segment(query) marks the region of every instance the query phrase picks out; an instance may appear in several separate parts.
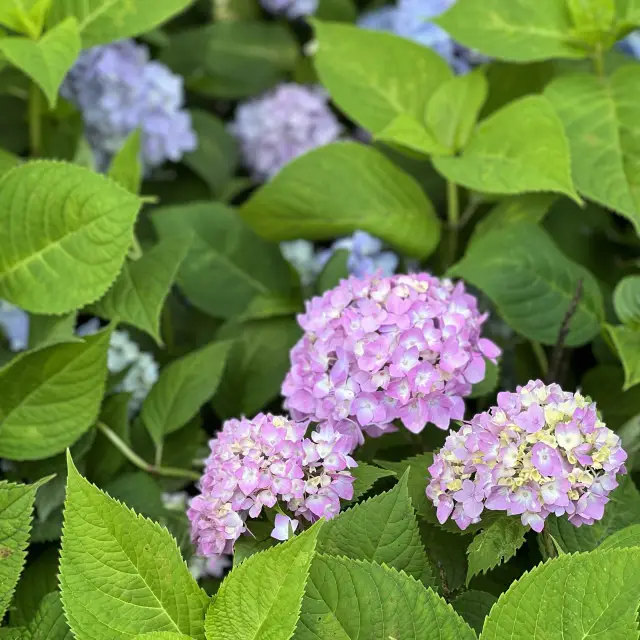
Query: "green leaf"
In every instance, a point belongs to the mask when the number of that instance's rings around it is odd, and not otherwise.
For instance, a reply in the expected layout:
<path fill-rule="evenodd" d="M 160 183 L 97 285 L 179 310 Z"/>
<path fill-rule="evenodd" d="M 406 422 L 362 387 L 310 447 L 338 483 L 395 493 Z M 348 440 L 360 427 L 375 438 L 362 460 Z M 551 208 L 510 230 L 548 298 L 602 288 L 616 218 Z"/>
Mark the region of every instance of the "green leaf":
<path fill-rule="evenodd" d="M 375 135 L 375 140 L 392 145 L 396 145 L 424 155 L 447 155 L 450 151 L 447 147 L 440 144 L 432 132 L 429 130 L 414 117 L 403 113 L 394 118 L 387 126 Z"/>
<path fill-rule="evenodd" d="M 0 38 L 0 53 L 12 64 L 20 69 L 32 79 L 43 91 L 51 109 L 56 106 L 59 88 L 65 76 L 79 55 L 81 46 L 78 24 L 75 19 L 71 18 L 59 24 L 48 32 L 40 39 L 36 41 L 21 37 L 10 37 Z"/>
<path fill-rule="evenodd" d="M 162 500 L 162 492 L 158 483 L 147 473 L 143 471 L 136 471 L 119 475 L 105 486 L 105 492 L 114 499 L 124 504 L 136 513 L 157 521 L 161 521 L 167 513 Z"/>
<path fill-rule="evenodd" d="M 398 116 L 404 114 L 411 116 L 421 124 L 424 120 L 427 103 L 441 84 L 452 77 L 452 72 L 446 62 L 434 52 L 428 48 L 394 35 L 367 30 L 356 26 L 313 20 L 317 43 L 317 50 L 315 54 L 315 67 L 322 83 L 340 109 L 360 125 L 372 133 L 379 133 Z"/>
<path fill-rule="evenodd" d="M 189 232 L 162 240 L 137 260 L 126 260 L 116 281 L 103 298 L 90 308 L 95 315 L 108 319 L 120 321 L 144 331 L 152 337 L 158 345 L 162 345 L 160 330 L 160 321 L 161 313 L 181 264 L 185 259 L 194 240 Z"/>
<path fill-rule="evenodd" d="M 8 171 L 13 168 L 19 165 L 22 161 L 19 156 L 17 156 L 3 149 L 0 149 L 0 176 Z"/>
<path fill-rule="evenodd" d="M 0 456 L 14 460 L 39 460 L 61 452 L 71 445 L 94 424 L 99 412 L 107 371 L 107 354 L 112 327 L 86 338 L 83 343 L 61 344 L 25 354 L 0 371 L 0 417 L 3 425 L 0 431 Z"/>
<path fill-rule="evenodd" d="M 640 598 L 640 549 L 625 549 L 574 555 L 565 555 L 538 566 L 512 585 L 492 609 L 483 627 L 482 640 L 505 640 L 513 638 L 515 629 L 519 637 L 534 640 L 582 640 L 586 638 L 605 637 L 609 640 L 625 640 L 637 636 L 636 612 Z"/>
<path fill-rule="evenodd" d="M 301 329 L 293 318 L 287 317 L 273 318 L 245 322 L 241 324 L 228 324 L 221 329 L 216 338 L 221 340 L 234 339 L 234 344 L 229 353 L 224 374 L 212 403 L 218 414 L 225 419 L 239 415 L 253 415 L 279 394 L 282 381 L 290 367 L 289 351 L 301 336 Z"/>
<path fill-rule="evenodd" d="M 53 25 L 70 16 L 77 18 L 82 37 L 83 48 L 89 47 L 139 35 L 155 28 L 186 8 L 193 0 L 155 0 L 151 3 L 146 0 L 53 0 L 48 16 L 48 24 Z"/>
<path fill-rule="evenodd" d="M 465 147 L 477 122 L 481 110 L 487 98 L 488 90 L 488 83 L 483 71 L 478 70 L 461 76 L 456 76 L 439 87 L 427 105 L 426 120 L 428 126 L 443 147 L 453 152 Z"/>
<path fill-rule="evenodd" d="M 206 634 L 208 640 L 245 640 L 267 638 L 271 640 L 289 640 L 292 636 L 297 623 L 302 599 L 321 524 L 320 522 L 307 531 L 282 544 L 252 556 L 232 571 L 220 587 L 206 617 Z M 246 602 L 251 602 L 251 607 L 246 606 Z"/>
<path fill-rule="evenodd" d="M 330 257 L 316 281 L 316 290 L 317 294 L 321 294 L 337 286 L 341 280 L 348 278 L 349 274 L 348 261 L 350 254 L 349 250 L 345 249 L 338 249 Z"/>
<path fill-rule="evenodd" d="M 453 535 L 447 530 L 441 527 L 435 518 L 436 523 L 430 523 L 423 519 L 420 523 L 420 530 L 424 545 L 430 560 L 436 569 L 436 577 L 440 579 L 444 592 L 454 592 L 464 586 L 468 567 L 466 551 L 471 539 L 471 535 Z"/>
<path fill-rule="evenodd" d="M 109 168 L 108 174 L 110 178 L 119 184 L 128 191 L 137 195 L 139 192 L 142 181 L 142 165 L 140 160 L 141 142 L 141 129 L 137 129 L 129 135 L 113 159 Z"/>
<path fill-rule="evenodd" d="M 449 180 L 468 188 L 487 193 L 512 194 L 525 192 L 548 191 L 565 194 L 581 203 L 572 184 L 569 148 L 562 124 L 548 100 L 542 96 L 528 96 L 511 103 L 487 118 L 476 128 L 462 154 L 458 157 L 435 157 L 433 161 L 435 168 Z"/>
<path fill-rule="evenodd" d="M 619 326 L 605 325 L 606 330 L 614 345 L 620 359 L 622 363 L 625 375 L 624 385 L 622 390 L 625 391 L 640 383 L 640 330 L 631 329 L 624 326 Z"/>
<path fill-rule="evenodd" d="M 0 296 L 28 311 L 46 314 L 64 314 L 95 301 L 104 294 L 116 277 L 132 240 L 132 230 L 141 202 L 112 181 L 80 167 L 51 161 L 38 161 L 23 165 L 4 175 L 0 181 Z"/>
<path fill-rule="evenodd" d="M 612 549 L 629 548 L 640 547 L 640 525 L 635 524 L 620 530 L 608 537 L 599 545 L 598 549 L 601 551 Z"/>
<path fill-rule="evenodd" d="M 341 22 L 347 22 L 351 23 L 355 22 L 358 14 L 358 10 L 353 0 L 320 0 L 318 8 L 315 14 L 316 18 L 323 20 Z"/>
<path fill-rule="evenodd" d="M 270 548 L 279 543 L 270 535 L 274 527 L 272 522 L 264 520 L 257 520 L 247 523 L 249 533 L 240 537 L 234 544 L 233 563 L 234 568 L 240 564 L 249 557 L 259 552 Z"/>
<path fill-rule="evenodd" d="M 635 133 L 640 117 L 640 106 L 635 99 L 637 87 L 640 82 L 640 69 L 635 65 L 628 65 L 619 69 L 607 78 L 598 78 L 589 74 L 564 75 L 557 78 L 545 89 L 545 95 L 552 103 L 564 125 L 571 148 L 574 181 L 579 192 L 586 197 L 615 211 L 629 219 L 639 233 L 640 229 L 640 149 L 635 143 Z"/>
<path fill-rule="evenodd" d="M 31 485 L 23 485 L 0 481 L 0 617 L 4 617 L 11 600 L 25 561 L 36 491 L 47 480 Z"/>
<path fill-rule="evenodd" d="M 295 640 L 342 640 L 357 639 L 386 640 L 393 638 L 398 640 L 474 640 L 476 636 L 470 627 L 457 615 L 449 605 L 432 591 L 404 573 L 379 564 L 318 554 L 312 564 Z"/>
<path fill-rule="evenodd" d="M 208 184 L 213 194 L 221 195 L 233 176 L 237 167 L 239 154 L 238 145 L 234 137 L 230 134 L 222 121 L 208 112 L 200 110 L 191 110 L 192 125 L 198 140 L 198 146 L 195 150 L 185 154 L 182 161 Z"/>
<path fill-rule="evenodd" d="M 278 241 L 305 238 L 311 240 L 326 240 L 358 230 L 364 230 L 386 241 L 412 256 L 423 257 L 430 255 L 437 246 L 440 236 L 440 225 L 432 205 L 417 183 L 373 148 L 358 143 L 342 142 L 318 148 L 296 159 L 256 192 L 240 209 L 240 215 L 263 237 Z"/>
<path fill-rule="evenodd" d="M 141 417 L 152 438 L 157 445 L 161 444 L 165 436 L 179 429 L 195 416 L 201 406 L 211 398 L 215 392 L 222 376 L 231 346 L 231 342 L 212 342 L 211 344 L 172 362 L 163 369 L 158 380 L 143 403 Z"/>
<path fill-rule="evenodd" d="M 521 523 L 519 518 L 505 516 L 496 520 L 473 539 L 468 549 L 468 570 L 466 584 L 468 585 L 472 577 L 480 573 L 484 573 L 513 557 L 525 541 L 525 534 L 527 530 Z"/>
<path fill-rule="evenodd" d="M 255 235 L 232 209 L 218 203 L 196 203 L 156 209 L 152 216 L 153 223 L 161 239 L 170 238 L 189 229 L 194 237 L 190 251 L 179 269 L 177 282 L 190 302 L 203 311 L 216 317 L 231 318 L 243 313 L 255 297 L 272 293 L 289 294 L 292 288 L 290 270 L 276 245 L 266 242 Z"/>
<path fill-rule="evenodd" d="M 59 593 L 55 592 L 46 595 L 42 600 L 39 608 L 34 617 L 20 636 L 21 640 L 75 640 L 66 621 Z"/>
<path fill-rule="evenodd" d="M 457 41 L 470 48 L 475 49 L 489 56 L 517 62 L 543 60 L 551 58 L 585 58 L 588 52 L 571 44 L 572 23 L 565 3 L 557 0 L 536 0 L 535 4 L 528 0 L 485 0 L 481 2 L 474 0 L 458 0 L 448 12 L 432 21 L 445 29 Z"/>
<path fill-rule="evenodd" d="M 14 31 L 26 34 L 32 37 L 37 38 L 41 32 L 44 12 L 47 10 L 51 0 L 10 0 L 0 5 L 0 24 L 5 26 Z"/>
<path fill-rule="evenodd" d="M 421 540 L 416 517 L 408 492 L 408 470 L 392 490 L 376 496 L 345 511 L 325 524 L 318 540 L 318 551 L 330 555 L 347 557 L 356 560 L 365 560 L 389 566 L 408 574 L 430 586 L 434 586 L 434 577 Z"/>
<path fill-rule="evenodd" d="M 358 466 L 350 470 L 355 479 L 353 486 L 353 501 L 357 500 L 364 495 L 382 478 L 396 476 L 393 471 L 383 469 L 379 467 L 359 461 Z"/>
<path fill-rule="evenodd" d="M 577 36 L 590 44 L 603 43 L 608 48 L 611 37 L 609 34 L 613 26 L 616 14 L 615 0 L 567 0 L 567 5 L 569 9 L 572 19 L 577 31 Z"/>
<path fill-rule="evenodd" d="M 470 590 L 460 594 L 450 604 L 458 614 L 479 634 L 481 631 L 486 617 L 497 600 L 495 596 L 487 592 L 474 590 Z"/>
<path fill-rule="evenodd" d="M 622 323 L 633 329 L 640 330 L 640 276 L 627 276 L 620 281 L 615 288 L 613 301 L 616 314 Z"/>
<path fill-rule="evenodd" d="M 74 342 L 79 343 L 83 341 L 75 333 L 77 314 L 75 311 L 61 316 L 51 316 L 36 314 L 31 314 L 29 322 L 29 349 L 40 349 L 62 343 L 67 343 Z"/>
<path fill-rule="evenodd" d="M 566 346 L 576 346 L 586 343 L 599 333 L 604 314 L 602 297 L 596 280 L 587 270 L 565 257 L 542 228 L 528 223 L 511 224 L 481 236 L 468 249 L 464 258 L 450 269 L 450 275 L 462 277 L 481 290 L 494 302 L 500 315 L 514 330 L 531 340 L 550 345 L 555 344 L 564 318 L 575 296 L 579 281 L 583 280 L 583 292 L 572 320 L 566 342 Z"/>
<path fill-rule="evenodd" d="M 190 637 L 181 634 L 170 632 L 152 632 L 144 634 L 135 636 L 134 640 L 190 640 Z"/>
<path fill-rule="evenodd" d="M 64 529 L 60 565 L 60 580 L 62 599 L 69 624 L 77 640 L 88 640 L 97 637 L 116 640 L 151 631 L 172 631 L 190 636 L 197 640 L 204 640 L 204 616 L 209 599 L 193 579 L 180 555 L 176 542 L 164 528 L 136 514 L 89 483 L 79 474 L 69 456 L 69 467 Z"/>
<path fill-rule="evenodd" d="M 498 230 L 509 224 L 521 222 L 536 224 L 540 223 L 547 214 L 558 197 L 554 194 L 540 193 L 530 193 L 506 198 L 494 207 L 474 228 L 470 244 L 482 236 L 493 230 Z"/>

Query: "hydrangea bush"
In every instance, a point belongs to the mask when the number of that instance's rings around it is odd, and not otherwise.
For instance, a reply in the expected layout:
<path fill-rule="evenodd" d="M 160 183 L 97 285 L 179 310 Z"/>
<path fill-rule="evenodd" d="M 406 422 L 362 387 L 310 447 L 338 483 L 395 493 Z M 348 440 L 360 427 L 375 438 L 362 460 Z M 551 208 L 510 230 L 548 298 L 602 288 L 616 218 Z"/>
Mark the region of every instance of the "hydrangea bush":
<path fill-rule="evenodd" d="M 631 0 L 87 0 L 0 0 L 0 640 L 629 640 L 638 638 L 640 595 L 640 494 L 637 489 L 640 440 L 640 220 L 639 177 L 640 4 Z"/>

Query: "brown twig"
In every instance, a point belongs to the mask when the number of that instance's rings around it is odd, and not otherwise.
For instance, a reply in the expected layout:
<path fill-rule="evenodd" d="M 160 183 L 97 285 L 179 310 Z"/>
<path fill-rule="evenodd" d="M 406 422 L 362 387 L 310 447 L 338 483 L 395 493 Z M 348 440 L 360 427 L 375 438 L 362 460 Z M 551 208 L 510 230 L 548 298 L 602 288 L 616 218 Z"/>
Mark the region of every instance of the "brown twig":
<path fill-rule="evenodd" d="M 570 303 L 560 328 L 555 346 L 554 347 L 551 360 L 546 379 L 547 384 L 558 380 L 561 370 L 565 342 L 569 332 L 571 321 L 577 310 L 583 291 L 583 279 L 581 278 L 578 283 L 575 293 Z"/>

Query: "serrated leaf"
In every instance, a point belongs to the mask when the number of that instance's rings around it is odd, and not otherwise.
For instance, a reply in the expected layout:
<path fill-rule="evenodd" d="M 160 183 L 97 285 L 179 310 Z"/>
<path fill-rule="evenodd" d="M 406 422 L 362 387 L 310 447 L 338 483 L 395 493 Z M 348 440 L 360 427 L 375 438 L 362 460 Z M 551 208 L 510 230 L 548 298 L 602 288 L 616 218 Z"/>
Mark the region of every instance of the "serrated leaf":
<path fill-rule="evenodd" d="M 53 0 L 48 16 L 48 24 L 53 25 L 70 16 L 77 18 L 84 48 L 135 36 L 150 31 L 187 7 L 193 0 L 155 0 L 151 3 L 146 0 Z"/>
<path fill-rule="evenodd" d="M 493 114 L 479 124 L 459 157 L 434 157 L 433 162 L 435 168 L 449 180 L 477 191 L 500 194 L 514 194 L 526 192 L 549 191 L 565 194 L 580 203 L 580 199 L 573 187 L 569 148 L 562 124 L 548 100 L 542 96 L 527 96 L 509 104 Z"/>
<path fill-rule="evenodd" d="M 613 301 L 616 314 L 622 323 L 634 329 L 640 329 L 640 276 L 627 276 L 620 281 L 615 288 Z"/>
<path fill-rule="evenodd" d="M 495 521 L 474 538 L 467 551 L 468 557 L 468 571 L 466 581 L 467 586 L 472 577 L 480 573 L 484 573 L 502 563 L 507 561 L 515 555 L 517 551 L 524 543 L 526 530 L 517 517 L 501 517 Z"/>
<path fill-rule="evenodd" d="M 333 100 L 347 115 L 373 134 L 379 133 L 399 115 L 406 114 L 423 123 L 427 103 L 438 87 L 453 76 L 446 62 L 432 50 L 395 35 L 370 31 L 356 26 L 312 20 L 317 41 L 317 50 L 314 57 L 315 67 L 324 87 L 329 91 Z M 421 82 L 415 82 L 415 77 L 421 77 Z"/>
<path fill-rule="evenodd" d="M 77 640 L 111 639 L 116 640 L 151 631 L 172 631 L 186 634 L 197 640 L 204 640 L 204 615 L 210 599 L 198 586 L 181 557 L 175 541 L 163 527 L 136 514 L 92 485 L 79 474 L 70 457 L 60 567 L 60 582 L 63 602 L 68 622 Z"/>
<path fill-rule="evenodd" d="M 130 192 L 137 195 L 139 192 L 142 179 L 142 164 L 140 160 L 141 144 L 141 129 L 137 129 L 128 136 L 111 162 L 108 173 L 109 177 Z"/>
<path fill-rule="evenodd" d="M 70 18 L 57 25 L 46 33 L 37 41 L 21 37 L 8 37 L 0 38 L 0 53 L 12 64 L 17 67 L 30 77 L 43 91 L 51 109 L 56 106 L 59 88 L 65 76 L 79 55 L 81 44 L 77 20 Z"/>
<path fill-rule="evenodd" d="M 34 504 L 37 489 L 43 482 L 31 485 L 23 485 L 0 481 L 0 617 L 3 617 L 8 608 L 25 561 Z"/>
<path fill-rule="evenodd" d="M 323 523 L 318 523 L 310 529 L 282 544 L 252 556 L 232 571 L 223 582 L 207 614 L 206 623 L 207 640 L 248 640 L 253 639 L 290 640 L 299 617 L 300 607 L 311 562 L 314 555 L 318 535 Z M 245 606 L 249 600 L 252 606 Z"/>
<path fill-rule="evenodd" d="M 470 590 L 460 594 L 450 604 L 458 614 L 479 634 L 481 631 L 486 617 L 497 600 L 495 596 L 487 592 L 474 590 Z"/>
<path fill-rule="evenodd" d="M 636 524 L 620 530 L 609 536 L 598 546 L 598 550 L 603 551 L 610 549 L 631 548 L 640 547 L 640 525 Z"/>
<path fill-rule="evenodd" d="M 434 154 L 445 155 L 450 152 L 448 148 L 440 144 L 433 133 L 411 115 L 403 113 L 397 116 L 385 127 L 380 132 L 375 135 L 375 140 L 388 144 L 400 146 L 424 155 L 430 155 Z"/>
<path fill-rule="evenodd" d="M 432 21 L 445 29 L 457 41 L 470 48 L 475 49 L 489 56 L 517 62 L 533 61 L 554 58 L 583 58 L 587 56 L 587 51 L 572 45 L 570 41 L 572 23 L 565 3 L 557 0 L 536 0 L 535 4 L 528 0 L 485 0 L 481 2 L 474 0 L 458 0 L 447 12 Z"/>
<path fill-rule="evenodd" d="M 622 390 L 625 391 L 640 383 L 640 330 L 636 330 L 623 326 L 604 325 L 606 330 L 614 345 L 620 359 L 622 363 L 625 375 L 624 385 Z"/>
<path fill-rule="evenodd" d="M 108 319 L 117 320 L 146 332 L 155 340 L 157 344 L 162 345 L 162 339 L 160 333 L 160 321 L 161 313 L 180 266 L 188 253 L 193 241 L 191 234 L 187 233 L 161 241 L 137 260 L 126 260 L 116 281 L 103 298 L 90 308 L 95 315 Z"/>
<path fill-rule="evenodd" d="M 573 176 L 578 191 L 586 197 L 613 210 L 629 219 L 640 233 L 640 150 L 636 142 L 636 130 L 640 115 L 640 106 L 635 99 L 637 87 L 640 82 L 640 69 L 635 65 L 628 65 L 620 68 L 607 78 L 598 78 L 589 74 L 563 75 L 552 81 L 545 91 L 545 95 L 551 102 L 564 125 L 571 148 Z"/>
<path fill-rule="evenodd" d="M 132 228 L 140 206 L 140 200 L 113 182 L 84 168 L 51 161 L 39 161 L 25 164 L 5 174 L 0 181 L 0 296 L 27 311 L 46 314 L 65 314 L 94 301 L 104 294 L 116 277 L 132 240 Z"/>
<path fill-rule="evenodd" d="M 46 595 L 42 600 L 39 608 L 34 617 L 25 629 L 20 636 L 21 640 L 75 640 L 71 632 L 65 619 L 62 603 L 58 592 L 53 592 Z"/>
<path fill-rule="evenodd" d="M 561 325 L 577 291 L 579 280 L 583 280 L 583 289 L 565 344 L 570 347 L 586 343 L 599 333 L 604 314 L 602 297 L 598 284 L 592 274 L 564 256 L 545 231 L 536 225 L 525 223 L 518 223 L 487 233 L 476 240 L 468 249 L 464 258 L 450 269 L 450 275 L 462 277 L 481 290 L 494 302 L 500 315 L 514 330 L 532 340 L 550 345 L 556 344 Z"/>
<path fill-rule="evenodd" d="M 164 436 L 173 432 L 185 425 L 214 394 L 220 381 L 232 343 L 228 342 L 213 342 L 208 345 L 173 362 L 163 369 L 158 380 L 143 403 L 141 415 L 143 421 L 154 441 L 158 446 L 163 440 Z"/>
<path fill-rule="evenodd" d="M 580 640 L 599 637 L 609 640 L 627 640 L 637 636 L 636 612 L 640 595 L 640 549 L 626 549 L 562 556 L 538 566 L 515 583 L 499 599 L 486 620 L 481 636 L 482 640 L 505 640 L 513 638 L 515 629 L 519 637 L 534 640 Z"/>
<path fill-rule="evenodd" d="M 466 551 L 471 539 L 471 535 L 454 535 L 437 524 L 422 519 L 419 524 L 421 536 L 429 558 L 436 571 L 436 577 L 442 585 L 443 592 L 454 592 L 464 586 L 468 567 Z"/>
<path fill-rule="evenodd" d="M 219 203 L 195 203 L 156 209 L 152 216 L 153 223 L 161 239 L 171 238 L 190 229 L 194 237 L 190 251 L 179 269 L 177 282 L 189 301 L 203 311 L 216 317 L 231 318 L 243 313 L 255 297 L 276 293 L 287 295 L 292 289 L 290 269 L 282 257 L 277 246 L 266 242 L 257 236 L 243 222 L 235 211 Z"/>
<path fill-rule="evenodd" d="M 397 475 L 393 471 L 382 469 L 382 468 L 359 461 L 358 466 L 350 470 L 355 479 L 353 485 L 353 501 L 357 500 L 371 489 L 377 481 L 385 477 L 389 477 Z"/>
<path fill-rule="evenodd" d="M 135 471 L 131 473 L 123 473 L 104 486 L 104 490 L 109 496 L 122 503 L 138 514 L 159 522 L 165 517 L 166 511 L 162 499 L 162 492 L 158 483 L 148 473 L 141 471 Z"/>
<path fill-rule="evenodd" d="M 107 354 L 112 327 L 87 337 L 83 343 L 61 344 L 25 354 L 0 371 L 0 416 L 2 424 L 0 431 L 0 456 L 14 460 L 38 460 L 62 452 L 91 427 L 98 415 L 104 389 L 107 371 Z"/>
<path fill-rule="evenodd" d="M 261 187 L 240 209 L 240 215 L 258 233 L 269 239 L 279 241 L 301 238 L 321 241 L 362 229 L 392 244 L 411 256 L 426 257 L 436 248 L 440 235 L 440 225 L 431 203 L 415 180 L 394 165 L 375 149 L 358 143 L 340 142 L 321 147 L 301 156 L 286 166 L 270 181 Z"/>
<path fill-rule="evenodd" d="M 312 564 L 295 640 L 347 640 L 351 639 L 384 640 L 391 638 L 399 640 L 474 640 L 476 636 L 470 627 L 457 615 L 449 605 L 432 591 L 402 572 L 374 563 L 318 554 Z"/>
<path fill-rule="evenodd" d="M 61 316 L 51 316 L 36 314 L 31 314 L 29 321 L 29 349 L 40 349 L 62 343 L 74 342 L 79 343 L 83 341 L 75 333 L 77 314 L 76 312 L 71 312 Z"/>
<path fill-rule="evenodd" d="M 401 570 L 428 585 L 434 586 L 434 577 L 420 537 L 417 520 L 409 497 L 408 486 L 409 471 L 406 471 L 399 482 L 391 491 L 380 494 L 343 512 L 325 524 L 318 538 L 318 551 L 328 555 L 343 556 L 356 560 L 365 560 L 382 564 Z"/>
<path fill-rule="evenodd" d="M 153 632 L 136 636 L 135 636 L 134 640 L 190 640 L 191 637 L 180 634 L 169 632 Z"/>
<path fill-rule="evenodd" d="M 17 166 L 21 164 L 22 161 L 20 157 L 3 149 L 0 149 L 0 176 L 5 173 Z"/>

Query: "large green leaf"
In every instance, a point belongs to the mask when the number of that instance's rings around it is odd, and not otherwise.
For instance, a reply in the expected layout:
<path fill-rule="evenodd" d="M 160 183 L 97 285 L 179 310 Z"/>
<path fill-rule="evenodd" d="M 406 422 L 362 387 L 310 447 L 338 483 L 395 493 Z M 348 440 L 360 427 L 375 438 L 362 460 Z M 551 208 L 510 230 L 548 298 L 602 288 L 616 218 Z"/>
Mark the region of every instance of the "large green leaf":
<path fill-rule="evenodd" d="M 107 372 L 107 353 L 112 329 L 108 328 L 77 343 L 60 344 L 37 351 L 27 353 L 0 371 L 0 456 L 15 460 L 38 460 L 61 452 L 74 443 L 96 421 L 102 400 Z"/>
<path fill-rule="evenodd" d="M 293 161 L 253 195 L 240 209 L 241 216 L 260 234 L 269 239 L 278 241 L 305 238 L 311 240 L 326 240 L 361 229 L 387 241 L 411 256 L 426 257 L 436 248 L 440 235 L 440 225 L 430 201 L 413 178 L 399 169 L 373 148 L 358 143 L 342 142 L 325 146 L 310 152 Z"/>
<path fill-rule="evenodd" d="M 368 492 L 374 485 L 377 481 L 385 477 L 391 477 L 396 475 L 393 471 L 384 469 L 361 461 L 359 461 L 357 467 L 351 469 L 351 473 L 355 478 L 353 485 L 354 494 L 352 499 L 355 501 Z"/>
<path fill-rule="evenodd" d="M 445 61 L 430 49 L 394 35 L 370 31 L 356 26 L 313 20 L 317 41 L 317 50 L 315 54 L 315 66 L 321 81 L 335 102 L 347 115 L 372 133 L 379 133 L 398 116 L 404 114 L 411 116 L 421 124 L 424 120 L 427 103 L 441 84 L 452 77 L 452 73 Z"/>
<path fill-rule="evenodd" d="M 640 68 L 636 65 L 629 65 L 621 68 L 605 79 L 586 74 L 560 76 L 547 87 L 545 94 L 553 105 L 564 124 L 571 148 L 574 182 L 580 193 L 628 218 L 640 233 L 640 147 L 637 142 L 637 124 L 640 120 L 640 105 L 636 99 L 637 88 L 640 83 Z"/>
<path fill-rule="evenodd" d="M 8 0 L 0 5 L 0 24 L 14 31 L 28 35 L 35 38 L 40 34 L 46 11 L 47 11 L 51 0 Z"/>
<path fill-rule="evenodd" d="M 29 349 L 41 349 L 48 346 L 52 346 L 56 344 L 83 341 L 76 334 L 77 311 L 60 316 L 51 316 L 36 314 L 30 314 L 29 329 Z"/>
<path fill-rule="evenodd" d="M 206 618 L 206 630 L 207 640 L 290 640 L 296 626 L 309 570 L 314 554 L 318 535 L 322 525 L 317 524 L 309 530 L 284 543 L 250 557 L 232 571 L 220 588 Z"/>
<path fill-rule="evenodd" d="M 23 165 L 5 174 L 0 181 L 0 296 L 28 311 L 46 314 L 63 314 L 93 302 L 104 294 L 116 277 L 132 240 L 132 228 L 140 206 L 139 199 L 111 181 L 81 167 L 50 161 L 39 161 Z"/>
<path fill-rule="evenodd" d="M 627 548 L 640 547 L 640 525 L 636 524 L 620 530 L 608 537 L 599 545 L 598 550 L 605 550 L 617 548 Z"/>
<path fill-rule="evenodd" d="M 549 191 L 564 194 L 579 201 L 572 184 L 569 147 L 561 122 L 547 99 L 542 96 L 528 96 L 511 103 L 486 119 L 476 128 L 460 157 L 435 157 L 433 161 L 435 168 L 449 180 L 475 190 L 488 193 L 513 194 L 526 192 Z"/>
<path fill-rule="evenodd" d="M 515 330 L 530 339 L 546 344 L 555 344 L 562 324 L 578 288 L 579 280 L 583 280 L 583 291 L 571 322 L 566 344 L 572 346 L 583 345 L 599 333 L 604 314 L 602 297 L 596 280 L 588 271 L 564 256 L 543 229 L 533 224 L 517 223 L 490 232 L 477 239 L 469 248 L 464 258 L 450 270 L 451 275 L 463 277 L 490 297 L 502 317 Z"/>
<path fill-rule="evenodd" d="M 482 572 L 483 573 L 510 559 L 524 543 L 526 530 L 522 525 L 518 517 L 506 516 L 496 520 L 479 534 L 473 540 L 467 551 L 468 561 L 467 586 L 472 577 Z"/>
<path fill-rule="evenodd" d="M 571 44 L 572 26 L 571 18 L 566 3 L 556 0 L 484 0 L 480 3 L 476 0 L 458 0 L 449 11 L 434 21 L 445 29 L 459 42 L 492 57 L 519 62 L 542 60 L 550 58 L 582 58 L 587 56 L 587 51 Z"/>
<path fill-rule="evenodd" d="M 170 632 L 153 632 L 135 636 L 134 640 L 191 640 L 189 637 L 181 634 Z"/>
<path fill-rule="evenodd" d="M 214 394 L 221 378 L 231 346 L 231 342 L 213 342 L 201 349 L 174 361 L 162 370 L 160 377 L 143 403 L 141 414 L 142 419 L 154 441 L 158 445 L 163 442 L 164 436 L 182 428 Z"/>
<path fill-rule="evenodd" d="M 629 276 L 622 279 L 615 288 L 613 301 L 616 314 L 622 323 L 634 329 L 640 329 L 640 276 Z"/>
<path fill-rule="evenodd" d="M 0 53 L 12 64 L 20 69 L 39 85 L 44 93 L 51 108 L 55 107 L 60 86 L 65 76 L 79 55 L 81 45 L 77 21 L 72 18 L 62 22 L 45 34 L 42 38 L 37 41 L 21 37 L 10 37 L 0 38 Z"/>
<path fill-rule="evenodd" d="M 203 311 L 217 317 L 232 318 L 244 312 L 255 297 L 272 293 L 289 294 L 292 288 L 290 270 L 276 245 L 266 242 L 254 234 L 243 222 L 235 211 L 219 203 L 193 203 L 189 204 L 162 208 L 154 210 L 152 221 L 162 240 L 190 230 L 193 234 L 193 244 L 178 273 L 177 282 L 191 303 Z"/>
<path fill-rule="evenodd" d="M 451 604 L 454 609 L 477 633 L 481 632 L 486 617 L 497 600 L 497 598 L 491 594 L 483 591 L 470 590 L 462 593 L 453 600 Z"/>
<path fill-rule="evenodd" d="M 318 551 L 331 555 L 371 561 L 401 570 L 430 586 L 434 586 L 434 577 L 421 540 L 416 517 L 408 491 L 408 470 L 397 485 L 390 491 L 376 496 L 347 510 L 325 524 L 318 540 Z"/>
<path fill-rule="evenodd" d="M 3 617 L 12 599 L 13 594 L 25 561 L 36 491 L 42 482 L 32 485 L 23 485 L 0 481 L 0 617 Z"/>
<path fill-rule="evenodd" d="M 43 599 L 34 617 L 22 633 L 20 637 L 21 640 L 74 640 L 74 637 L 66 621 L 59 592 L 48 593 Z"/>
<path fill-rule="evenodd" d="M 137 0 L 53 0 L 48 16 L 48 25 L 53 25 L 70 16 L 77 18 L 84 48 L 135 36 L 151 30 L 186 8 L 193 0 Z"/>
<path fill-rule="evenodd" d="M 510 640 L 517 637 L 533 640 L 583 640 L 587 638 L 606 638 L 610 640 L 625 640 L 637 637 L 636 615 L 640 596 L 640 550 L 636 548 L 562 556 L 537 567 L 513 584 L 492 609 L 483 627 L 482 640 Z"/>
<path fill-rule="evenodd" d="M 129 135 L 111 162 L 108 173 L 109 177 L 133 194 L 138 194 L 142 181 L 142 165 L 140 157 L 141 151 L 141 129 L 137 129 Z"/>
<path fill-rule="evenodd" d="M 63 602 L 68 622 L 77 640 L 118 640 L 151 631 L 172 631 L 185 634 L 197 640 L 204 640 L 204 616 L 209 599 L 191 576 L 174 540 L 164 528 L 136 514 L 89 483 L 79 474 L 69 456 L 65 520 L 60 565 L 60 582 Z"/>
<path fill-rule="evenodd" d="M 640 383 L 640 330 L 621 326 L 606 325 L 605 328 L 614 345 L 623 366 L 625 376 L 623 392 Z"/>
<path fill-rule="evenodd" d="M 103 298 L 91 307 L 92 312 L 101 317 L 109 319 L 116 319 L 148 333 L 158 344 L 162 344 L 160 332 L 160 317 L 164 305 L 180 266 L 187 255 L 193 240 L 190 234 L 183 234 L 165 239 L 146 252 L 137 260 L 126 260 L 116 281 Z"/>
<path fill-rule="evenodd" d="M 474 640 L 476 636 L 472 629 L 457 615 L 451 607 L 434 592 L 405 574 L 380 564 L 318 554 L 312 563 L 298 627 L 295 636 L 296 640 L 388 640 L 392 638 L 399 640 Z"/>

